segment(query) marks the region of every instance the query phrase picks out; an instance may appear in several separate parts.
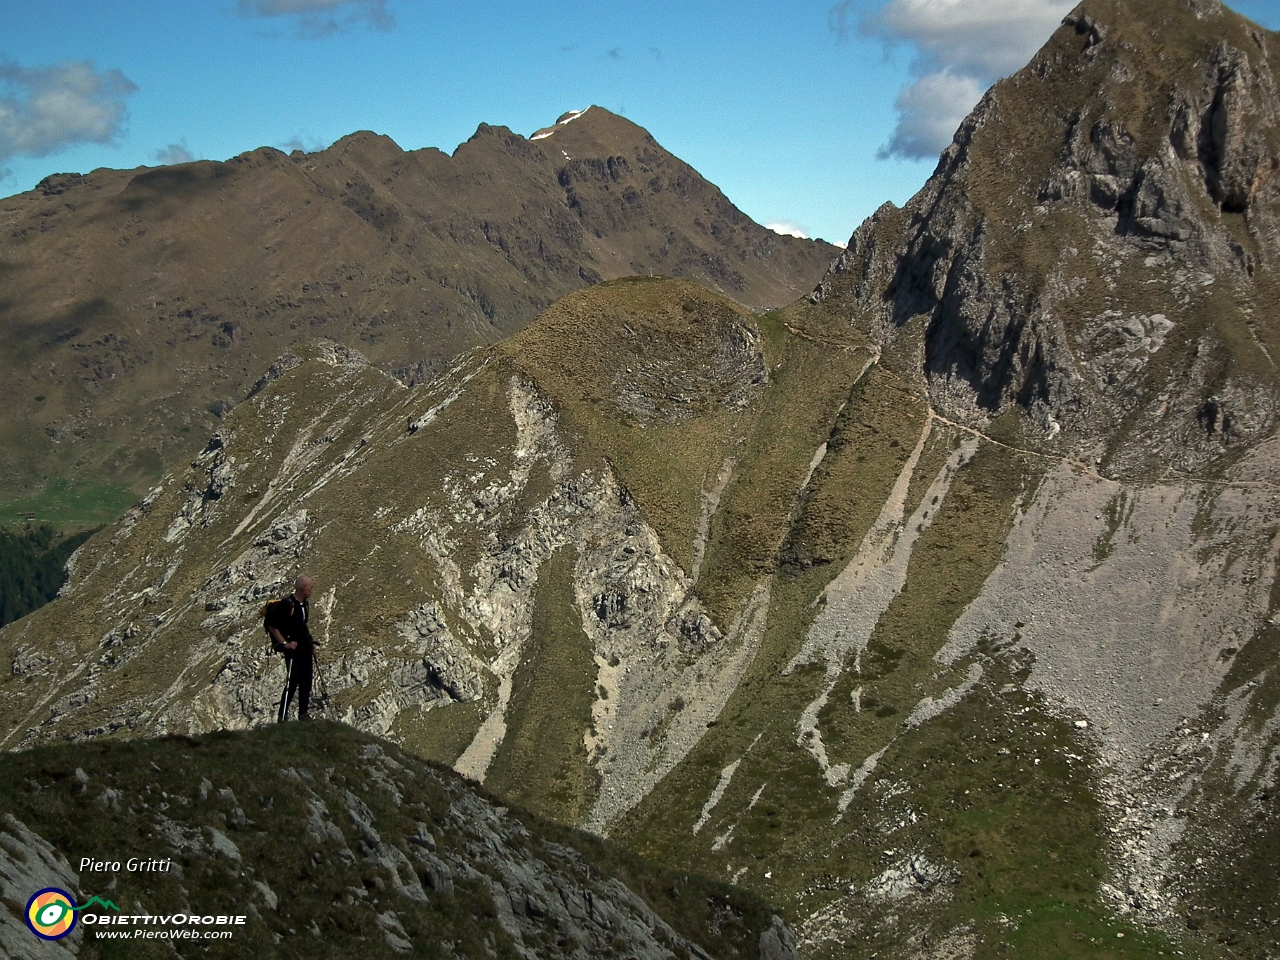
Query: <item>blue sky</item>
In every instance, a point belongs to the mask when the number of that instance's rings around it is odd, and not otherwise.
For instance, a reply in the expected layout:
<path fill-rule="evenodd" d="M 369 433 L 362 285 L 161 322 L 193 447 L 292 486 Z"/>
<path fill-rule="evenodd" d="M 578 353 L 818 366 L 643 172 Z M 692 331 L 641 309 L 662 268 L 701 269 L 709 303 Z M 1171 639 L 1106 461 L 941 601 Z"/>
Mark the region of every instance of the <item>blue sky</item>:
<path fill-rule="evenodd" d="M 785 0 L 729 4 L 688 0 L 639 4 L 493 2 L 483 5 L 410 0 L 0 0 L 0 196 L 28 190 L 49 173 L 230 156 L 263 145 L 316 150 L 359 128 L 385 133 L 406 149 L 434 146 L 451 151 L 485 121 L 527 136 L 568 110 L 597 104 L 634 120 L 723 189 L 732 201 L 760 223 L 791 224 L 808 235 L 842 242 L 882 201 L 904 202 L 924 182 L 955 125 L 988 84 L 1025 62 L 1072 5 L 1071 0 Z M 1239 0 L 1232 6 L 1273 29 L 1280 28 L 1280 1 Z"/>

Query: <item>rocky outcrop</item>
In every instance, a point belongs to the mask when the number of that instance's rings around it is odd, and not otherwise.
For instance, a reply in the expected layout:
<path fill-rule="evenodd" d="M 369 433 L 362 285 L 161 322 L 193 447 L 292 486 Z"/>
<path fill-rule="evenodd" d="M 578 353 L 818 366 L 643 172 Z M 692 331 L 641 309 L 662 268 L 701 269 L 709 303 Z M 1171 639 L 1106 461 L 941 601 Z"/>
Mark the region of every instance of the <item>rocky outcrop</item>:
<path fill-rule="evenodd" d="M 1247 331 L 1257 346 L 1233 347 L 1238 333 L 1275 314 L 1274 295 L 1257 270 L 1280 262 L 1280 98 L 1273 74 L 1274 38 L 1230 12 L 1126 0 L 1092 0 L 1081 5 L 1025 70 L 994 87 L 962 125 L 926 187 L 901 211 L 885 208 L 861 227 L 810 299 L 850 313 L 853 322 L 922 375 L 937 406 L 978 426 L 1011 409 L 1023 410 L 1042 434 L 1084 454 L 1101 444 L 1126 472 L 1168 460 L 1173 446 L 1183 447 L 1177 469 L 1195 470 L 1243 438 L 1259 439 L 1276 422 L 1277 382 L 1270 343 Z M 1163 371 L 1208 352 L 1253 353 L 1261 362 L 1226 375 L 1221 360 L 1177 396 L 1162 396 L 1165 374 L 1143 374 L 1148 357 L 1131 349 L 1125 375 L 1090 376 L 1099 354 L 1116 348 L 1105 327 L 1118 317 L 1128 326 L 1158 314 L 1180 329 L 1149 354 L 1164 349 Z M 1206 405 L 1231 412 L 1236 425 L 1223 433 L 1204 412 Z M 1160 65 L 1161 50 L 1182 44 L 1178 66 Z M 1219 305 L 1215 282 L 1235 301 Z M 1207 33 L 1196 22 L 1207 15 L 1217 26 Z"/>
<path fill-rule="evenodd" d="M 1182 160 L 1197 166 L 1206 192 L 1224 212 L 1243 213 L 1264 202 L 1265 192 L 1280 169 L 1280 156 L 1274 147 L 1280 121 L 1280 100 L 1268 58 L 1265 37 L 1254 31 L 1251 55 L 1225 40 L 1219 41 L 1203 65 L 1204 75 L 1198 89 L 1180 90 L 1171 108 L 1173 116 L 1170 139 Z"/>
<path fill-rule="evenodd" d="M 51 887 L 56 887 L 77 898 L 80 892 L 77 876 L 64 856 L 49 843 L 7 811 L 0 820 L 0 897 L 5 905 L 25 905 L 36 892 Z M 20 910 L 16 914 L 11 907 L 0 911 L 0 951 L 11 960 L 69 960 L 77 954 L 85 934 L 82 928 L 73 929 L 64 940 L 42 941 L 32 934 Z"/>
<path fill-rule="evenodd" d="M 26 624 L 10 655 L 15 675 L 45 691 L 30 699 L 11 686 L 10 707 L 27 717 L 7 733 L 10 746 L 57 738 L 97 737 L 122 731 L 187 734 L 257 726 L 275 718 L 286 676 L 261 632 L 261 609 L 305 570 L 322 585 L 313 602 L 322 662 L 316 692 L 320 709 L 372 733 L 401 740 L 417 725 L 472 709 L 475 725 L 448 758 L 461 773 L 483 782 L 507 735 L 515 679 L 532 635 L 539 584 L 552 557 L 571 549 L 573 614 L 598 671 L 578 736 L 599 793 L 588 820 L 598 831 L 632 807 L 704 737 L 759 647 L 768 587 L 758 590 L 733 624 L 716 624 L 609 462 L 581 458 L 554 405 L 531 378 L 495 351 L 466 358 L 431 385 L 406 390 L 345 347 L 320 340 L 231 415 L 183 475 L 169 478 L 80 566 L 65 598 L 83 613 L 76 653 L 59 662 L 22 640 L 37 623 Z M 739 409 L 767 384 L 760 334 L 741 312 L 722 304 L 699 347 L 710 362 L 660 386 L 691 391 L 696 400 L 675 422 Z M 160 697 L 110 693 L 127 674 L 167 689 Z M 469 422 L 453 414 L 492 395 L 503 399 Z M 698 326 L 677 308 L 677 325 Z M 382 532 L 358 555 L 371 529 Z M 319 562 L 327 549 L 341 560 Z M 654 353 L 677 357 L 675 346 Z"/>
<path fill-rule="evenodd" d="M 237 737 L 225 760 L 203 763 L 199 781 L 181 771 L 181 750 L 205 750 L 205 743 L 194 739 L 149 752 L 150 763 L 137 764 L 125 745 L 100 750 L 64 778 L 51 772 L 80 759 L 73 747 L 51 753 L 42 768 L 57 779 L 44 787 L 96 840 L 93 857 L 109 866 L 80 876 L 41 834 L 57 831 L 58 825 L 24 803 L 20 812 L 29 824 L 6 812 L 0 826 L 0 947 L 9 958 L 73 957 L 96 935 L 95 922 L 118 913 L 154 915 L 151 930 L 169 929 L 168 916 L 212 910 L 245 916 L 223 956 L 273 956 L 286 936 L 292 952 L 310 955 L 312 939 L 324 937 L 332 948 L 390 957 L 431 950 L 446 956 L 474 956 L 488 945 L 531 960 L 629 956 L 643 960 L 710 959 L 710 954 L 656 912 L 647 901 L 596 859 L 566 843 L 552 841 L 454 776 L 378 742 L 333 725 L 317 724 L 306 735 L 286 736 L 279 730 Z M 31 934 L 19 913 L 32 893 L 51 885 L 67 890 L 79 905 L 95 892 L 111 903 L 87 907 L 68 939 L 45 943 Z M 779 917 L 761 932 L 743 932 L 739 949 L 775 960 L 794 960 L 794 939 Z M 147 858 L 165 866 L 158 872 L 140 872 L 110 867 L 140 853 L 127 844 L 136 831 L 147 837 Z M 285 821 L 300 825 L 291 842 L 260 827 Z M 9 757 L 5 776 L 29 776 L 23 757 Z M 300 848 L 305 851 L 307 877 L 298 878 L 291 866 Z M 330 889 L 317 918 L 311 902 L 317 888 Z M 641 865 L 637 878 L 653 885 L 651 868 Z"/>
<path fill-rule="evenodd" d="M 781 918 L 775 915 L 772 919 L 769 929 L 761 933 L 759 940 L 759 960 L 795 960 L 796 955 L 796 939 L 793 933 Z"/>

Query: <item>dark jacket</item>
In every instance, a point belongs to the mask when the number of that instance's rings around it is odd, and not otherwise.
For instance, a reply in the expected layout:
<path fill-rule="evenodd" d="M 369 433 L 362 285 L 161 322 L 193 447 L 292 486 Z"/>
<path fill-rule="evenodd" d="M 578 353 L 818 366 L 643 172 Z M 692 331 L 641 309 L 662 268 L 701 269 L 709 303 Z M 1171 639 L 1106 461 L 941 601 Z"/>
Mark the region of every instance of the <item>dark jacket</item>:
<path fill-rule="evenodd" d="M 314 641 L 309 629 L 309 601 L 299 601 L 291 594 L 276 609 L 271 625 L 282 634 L 286 642 L 296 642 L 298 646 L 296 651 L 285 651 L 287 656 L 297 653 L 309 654 L 314 648 Z"/>

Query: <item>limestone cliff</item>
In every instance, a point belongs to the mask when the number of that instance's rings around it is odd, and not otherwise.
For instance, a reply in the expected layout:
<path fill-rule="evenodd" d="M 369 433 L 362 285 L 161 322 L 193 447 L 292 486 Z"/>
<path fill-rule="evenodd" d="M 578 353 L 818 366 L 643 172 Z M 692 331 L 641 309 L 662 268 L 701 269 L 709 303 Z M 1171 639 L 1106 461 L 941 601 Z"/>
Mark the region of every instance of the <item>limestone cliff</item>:
<path fill-rule="evenodd" d="M 961 127 L 925 188 L 902 211 L 887 206 L 859 228 L 812 298 L 835 302 L 908 370 L 922 372 L 936 406 L 977 426 L 1016 408 L 1028 413 L 1037 439 L 1080 457 L 1099 457 L 1119 473 L 1138 476 L 1167 467 L 1184 474 L 1203 468 L 1232 446 L 1266 437 L 1276 424 L 1277 270 L 1280 261 L 1280 102 L 1274 72 L 1280 56 L 1277 37 L 1215 3 L 1085 0 L 1023 71 L 993 87 Z"/>

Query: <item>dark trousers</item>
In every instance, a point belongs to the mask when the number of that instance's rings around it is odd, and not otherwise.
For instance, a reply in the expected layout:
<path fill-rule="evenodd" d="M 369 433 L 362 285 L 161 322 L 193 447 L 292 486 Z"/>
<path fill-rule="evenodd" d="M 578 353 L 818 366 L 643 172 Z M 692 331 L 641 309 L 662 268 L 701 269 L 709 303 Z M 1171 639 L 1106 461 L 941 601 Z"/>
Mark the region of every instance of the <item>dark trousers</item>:
<path fill-rule="evenodd" d="M 309 704 L 313 679 L 313 652 L 310 648 L 304 649 L 300 648 L 285 654 L 289 673 L 289 684 L 286 696 L 286 709 L 282 719 L 287 713 L 287 704 L 297 696 L 298 710 L 299 717 L 306 717 L 309 713 Z"/>

